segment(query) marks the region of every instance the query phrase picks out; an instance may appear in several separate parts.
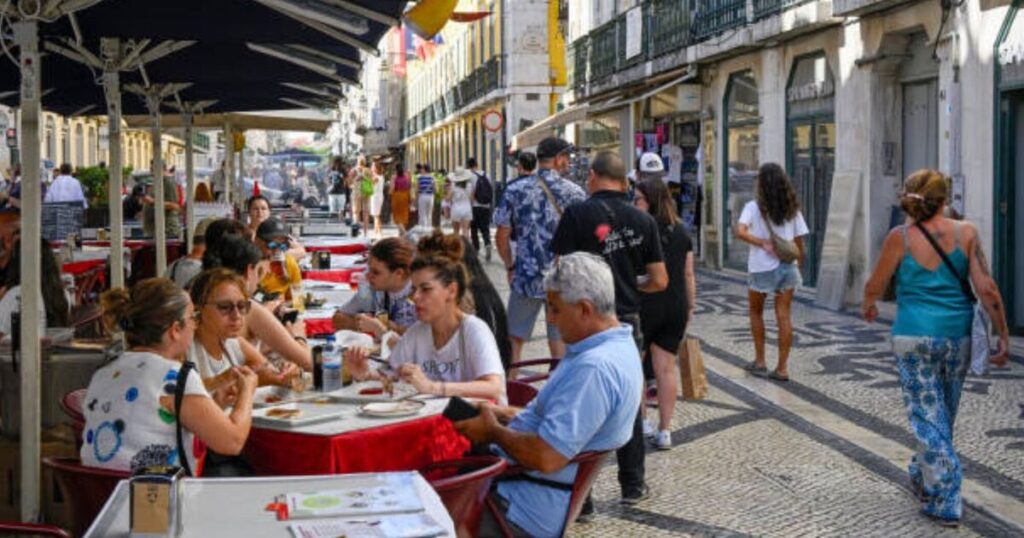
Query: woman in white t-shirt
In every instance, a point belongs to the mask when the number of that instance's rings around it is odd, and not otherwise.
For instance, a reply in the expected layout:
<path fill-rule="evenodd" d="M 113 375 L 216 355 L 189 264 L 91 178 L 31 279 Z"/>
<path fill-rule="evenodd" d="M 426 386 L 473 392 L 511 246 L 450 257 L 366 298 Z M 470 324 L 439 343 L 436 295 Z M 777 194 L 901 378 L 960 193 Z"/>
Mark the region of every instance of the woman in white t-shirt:
<path fill-rule="evenodd" d="M 755 361 L 745 368 L 754 375 L 767 376 L 780 381 L 789 381 L 787 363 L 792 340 L 791 304 L 796 289 L 802 282 L 800 268 L 805 252 L 802 237 L 810 233 L 800 210 L 797 195 L 786 172 L 776 163 L 766 163 L 759 168 L 756 186 L 756 199 L 745 205 L 736 227 L 736 238 L 750 244 L 748 258 L 749 310 L 755 349 Z M 765 327 L 763 315 L 764 306 L 768 293 L 774 296 L 778 333 L 779 358 L 776 369 L 769 374 L 765 361 Z M 799 254 L 791 263 L 782 263 L 774 249 L 771 230 L 779 239 L 795 243 Z"/>
<path fill-rule="evenodd" d="M 224 407 L 232 405 L 236 397 L 230 376 L 221 375 L 237 366 L 247 366 L 257 373 L 260 385 L 272 385 L 290 386 L 292 380 L 301 375 L 301 371 L 294 363 L 284 362 L 279 370 L 268 364 L 267 360 L 254 346 L 241 336 L 245 327 L 245 319 L 251 307 L 251 303 L 246 292 L 246 281 L 231 269 L 215 268 L 200 273 L 193 281 L 190 293 L 196 311 L 197 325 L 194 339 L 188 353 L 188 358 L 192 361 L 215 401 Z"/>
<path fill-rule="evenodd" d="M 112 330 L 123 331 L 129 349 L 96 371 L 91 379 L 84 404 L 85 425 L 80 456 L 84 465 L 128 471 L 154 465 L 186 466 L 198 476 L 196 437 L 210 449 L 225 454 L 241 453 L 250 429 L 253 395 L 257 382 L 257 375 L 244 366 L 233 369 L 232 380 L 238 394 L 231 415 L 224 413 L 209 396 L 197 372 L 188 372 L 180 412 L 176 413 L 174 397 L 182 362 L 192 341 L 195 328 L 194 309 L 188 295 L 171 280 L 154 277 L 138 283 L 129 290 L 113 289 L 101 298 L 105 321 Z M 176 431 L 179 418 L 182 425 L 182 447 L 184 458 L 179 454 Z"/>
<path fill-rule="evenodd" d="M 420 393 L 444 396 L 458 396 L 484 398 L 505 403 L 505 379 L 497 344 L 489 327 L 477 317 L 463 313 L 459 306 L 466 292 L 468 277 L 463 265 L 445 257 L 431 255 L 417 258 L 412 263 L 413 292 L 410 299 L 415 303 L 418 321 L 407 330 L 391 353 L 389 360 L 390 366 L 402 380 L 414 386 Z M 349 350 L 345 358 L 351 363 L 351 372 L 356 379 L 380 378 L 387 373 L 369 369 L 365 350 Z M 451 236 L 454 241 L 460 241 L 457 236 Z"/>

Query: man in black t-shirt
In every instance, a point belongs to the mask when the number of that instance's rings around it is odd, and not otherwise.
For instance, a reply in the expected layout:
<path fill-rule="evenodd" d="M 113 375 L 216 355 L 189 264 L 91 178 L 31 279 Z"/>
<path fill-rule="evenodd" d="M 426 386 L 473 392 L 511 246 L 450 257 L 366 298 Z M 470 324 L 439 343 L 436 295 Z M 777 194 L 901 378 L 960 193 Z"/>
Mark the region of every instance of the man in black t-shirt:
<path fill-rule="evenodd" d="M 652 216 L 633 207 L 629 202 L 626 193 L 627 185 L 624 162 L 615 152 L 605 151 L 597 154 L 591 165 L 587 185 L 590 196 L 585 202 L 570 206 L 565 209 L 551 243 L 554 254 L 562 255 L 581 250 L 600 255 L 611 265 L 615 286 L 616 312 L 620 321 L 631 324 L 638 349 L 642 349 L 640 320 L 641 294 L 662 291 L 668 286 L 668 277 L 656 223 Z M 648 489 L 644 481 L 644 448 L 641 416 L 639 408 L 631 440 L 617 452 L 619 468 L 619 478 L 623 504 L 634 504 L 649 497 Z"/>

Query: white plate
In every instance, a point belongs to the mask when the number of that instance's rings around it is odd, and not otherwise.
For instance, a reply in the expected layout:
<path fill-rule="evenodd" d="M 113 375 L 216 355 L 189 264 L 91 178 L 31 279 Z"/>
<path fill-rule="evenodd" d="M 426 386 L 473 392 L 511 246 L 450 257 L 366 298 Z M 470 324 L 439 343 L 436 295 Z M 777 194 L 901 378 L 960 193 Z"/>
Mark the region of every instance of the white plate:
<path fill-rule="evenodd" d="M 359 407 L 359 410 L 362 415 L 373 417 L 386 418 L 410 416 L 419 413 L 425 406 L 424 401 L 414 400 L 400 400 L 402 401 L 375 402 L 364 404 Z"/>
<path fill-rule="evenodd" d="M 252 414 L 253 423 L 257 425 L 266 426 L 292 428 L 341 418 L 346 411 L 346 407 L 326 397 L 319 397 L 311 400 L 277 405 L 254 410 Z M 273 416 L 281 411 L 298 411 L 298 415 L 289 417 L 285 416 Z M 352 408 L 348 407 L 349 413 Z"/>
<path fill-rule="evenodd" d="M 357 382 L 338 390 L 328 393 L 329 396 L 341 402 L 354 403 L 360 404 L 374 402 L 386 402 L 391 401 L 408 396 L 416 392 L 412 386 L 406 383 L 396 382 L 394 386 L 394 397 L 384 392 L 373 394 L 360 394 L 360 392 L 366 389 L 378 389 L 382 386 L 380 381 L 366 381 L 362 382 Z"/>
<path fill-rule="evenodd" d="M 310 392 L 297 392 L 281 386 L 264 386 L 256 388 L 253 404 L 254 408 L 261 408 L 286 403 L 295 402 L 312 398 L 318 395 Z"/>

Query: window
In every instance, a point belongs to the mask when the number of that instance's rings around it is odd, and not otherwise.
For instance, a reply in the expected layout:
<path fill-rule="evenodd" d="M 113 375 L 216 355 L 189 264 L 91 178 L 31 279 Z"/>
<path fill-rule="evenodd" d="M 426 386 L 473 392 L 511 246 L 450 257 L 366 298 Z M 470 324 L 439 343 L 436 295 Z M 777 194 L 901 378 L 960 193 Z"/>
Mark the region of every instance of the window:
<path fill-rule="evenodd" d="M 754 185 L 759 163 L 759 127 L 760 123 L 758 89 L 752 72 L 748 70 L 730 75 L 725 98 L 725 109 L 726 135 L 724 140 L 726 161 L 724 168 L 727 179 L 725 186 L 726 197 L 724 230 L 723 239 L 726 245 L 725 262 L 727 266 L 742 269 L 746 267 L 747 248 L 743 242 L 732 240 L 734 224 L 739 217 L 745 204 L 754 198 Z"/>

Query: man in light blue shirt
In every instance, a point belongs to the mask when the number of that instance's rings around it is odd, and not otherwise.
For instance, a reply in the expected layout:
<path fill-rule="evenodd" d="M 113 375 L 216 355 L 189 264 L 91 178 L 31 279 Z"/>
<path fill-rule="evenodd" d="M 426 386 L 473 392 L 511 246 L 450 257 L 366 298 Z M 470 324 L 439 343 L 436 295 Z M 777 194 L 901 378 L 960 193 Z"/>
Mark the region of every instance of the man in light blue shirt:
<path fill-rule="evenodd" d="M 518 478 L 500 481 L 491 494 L 517 534 L 542 537 L 561 535 L 569 506 L 571 484 L 575 481 L 576 465 L 568 463 L 581 452 L 615 450 L 631 438 L 636 411 L 640 404 L 643 377 L 640 360 L 630 327 L 621 325 L 615 315 L 614 285 L 610 269 L 601 257 L 587 253 L 579 252 L 561 257 L 545 279 L 547 300 L 553 320 L 567 345 L 567 354 L 534 400 L 524 410 L 481 404 L 479 417 L 455 423 L 456 429 L 475 443 L 493 443 L 495 452 L 529 470 L 527 474 L 541 481 Z M 488 536 L 495 534 L 495 523 L 486 512 L 479 535 Z"/>

